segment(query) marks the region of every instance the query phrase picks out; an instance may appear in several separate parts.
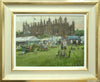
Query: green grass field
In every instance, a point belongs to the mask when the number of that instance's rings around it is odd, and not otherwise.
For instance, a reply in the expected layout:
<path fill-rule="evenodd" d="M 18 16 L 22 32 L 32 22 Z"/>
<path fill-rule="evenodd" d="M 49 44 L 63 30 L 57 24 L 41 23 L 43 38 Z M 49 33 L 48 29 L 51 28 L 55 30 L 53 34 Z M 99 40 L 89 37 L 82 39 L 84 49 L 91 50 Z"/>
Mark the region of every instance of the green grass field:
<path fill-rule="evenodd" d="M 69 51 L 71 48 L 71 46 L 67 46 L 66 55 L 66 57 L 60 56 L 56 56 L 58 52 L 58 48 L 49 48 L 48 51 L 39 51 L 35 50 L 34 52 L 29 52 L 23 55 L 21 55 L 21 51 L 17 51 L 16 54 L 16 66 L 84 66 L 84 49 L 82 49 L 83 47 L 83 45 L 79 46 L 73 46 L 74 49 L 72 51 L 70 55 L 70 57 L 68 57 L 69 53 Z"/>

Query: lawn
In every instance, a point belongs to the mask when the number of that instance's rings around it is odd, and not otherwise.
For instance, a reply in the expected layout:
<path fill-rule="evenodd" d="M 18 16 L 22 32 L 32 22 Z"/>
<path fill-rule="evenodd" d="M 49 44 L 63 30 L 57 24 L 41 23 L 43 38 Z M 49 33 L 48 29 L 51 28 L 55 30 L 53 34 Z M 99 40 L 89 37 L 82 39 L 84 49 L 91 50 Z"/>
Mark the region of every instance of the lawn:
<path fill-rule="evenodd" d="M 68 57 L 69 53 L 69 50 L 71 50 L 71 46 L 67 46 L 66 55 L 66 57 L 60 56 L 56 56 L 58 52 L 58 47 L 56 48 L 50 48 L 46 51 L 39 51 L 35 50 L 34 52 L 29 52 L 23 55 L 21 55 L 21 51 L 17 51 L 16 54 L 16 66 L 84 66 L 84 52 L 83 45 L 79 46 L 73 46 L 73 50 L 71 52 L 70 57 Z"/>

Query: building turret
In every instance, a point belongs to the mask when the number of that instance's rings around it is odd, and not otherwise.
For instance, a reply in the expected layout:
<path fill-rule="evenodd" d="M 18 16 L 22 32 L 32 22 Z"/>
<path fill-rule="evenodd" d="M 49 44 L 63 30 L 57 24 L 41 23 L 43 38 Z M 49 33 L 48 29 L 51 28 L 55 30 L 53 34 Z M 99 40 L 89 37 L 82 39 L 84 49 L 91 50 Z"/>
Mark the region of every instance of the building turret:
<path fill-rule="evenodd" d="M 43 25 L 42 19 L 41 18 L 40 25 Z"/>
<path fill-rule="evenodd" d="M 36 27 L 36 22 L 34 22 L 34 27 Z"/>
<path fill-rule="evenodd" d="M 72 22 L 73 34 L 74 36 L 75 28 L 75 22 L 73 20 Z"/>
<path fill-rule="evenodd" d="M 57 24 L 57 19 L 55 19 L 55 24 Z"/>
<path fill-rule="evenodd" d="M 48 21 L 51 22 L 51 19 L 49 17 Z"/>
<path fill-rule="evenodd" d="M 45 18 L 44 20 L 44 26 L 45 24 Z"/>
<path fill-rule="evenodd" d="M 59 23 L 62 23 L 62 17 L 60 15 L 59 19 Z"/>
<path fill-rule="evenodd" d="M 67 18 L 65 16 L 64 21 L 64 23 L 67 23 Z"/>
<path fill-rule="evenodd" d="M 40 25 L 39 21 L 38 23 L 38 27 Z"/>
<path fill-rule="evenodd" d="M 28 34 L 29 29 L 29 25 L 27 24 L 27 20 L 26 22 L 23 22 L 23 34 Z"/>

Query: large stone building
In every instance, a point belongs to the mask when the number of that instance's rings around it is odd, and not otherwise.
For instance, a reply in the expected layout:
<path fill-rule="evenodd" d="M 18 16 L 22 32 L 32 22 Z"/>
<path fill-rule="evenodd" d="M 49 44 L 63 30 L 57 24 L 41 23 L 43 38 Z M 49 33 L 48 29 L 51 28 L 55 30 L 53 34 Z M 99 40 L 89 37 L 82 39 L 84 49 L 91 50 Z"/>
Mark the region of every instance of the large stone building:
<path fill-rule="evenodd" d="M 62 36 L 69 35 L 67 36 L 72 35 L 74 35 L 75 29 L 75 24 L 73 20 L 71 25 L 69 25 L 68 21 L 67 23 L 67 19 L 65 16 L 64 21 L 60 15 L 59 19 L 56 19 L 52 21 L 50 20 L 52 19 L 48 18 L 48 21 L 42 20 L 41 18 L 40 22 L 36 23 L 37 22 L 30 23 L 32 24 L 27 24 L 27 22 L 24 22 L 23 25 L 23 33 L 26 34 L 30 33 L 30 35 L 36 35 L 34 36 L 46 34 L 51 35 L 57 35 Z"/>

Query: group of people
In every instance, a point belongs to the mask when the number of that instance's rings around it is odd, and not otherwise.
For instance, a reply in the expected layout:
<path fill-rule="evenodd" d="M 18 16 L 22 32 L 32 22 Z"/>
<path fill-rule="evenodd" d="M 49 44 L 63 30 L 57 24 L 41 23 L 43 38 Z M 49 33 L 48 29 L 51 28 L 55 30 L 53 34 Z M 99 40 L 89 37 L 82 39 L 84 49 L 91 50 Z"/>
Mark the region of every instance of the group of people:
<path fill-rule="evenodd" d="M 52 47 L 50 48 L 55 47 L 55 44 L 57 43 L 53 42 L 44 42 L 46 43 L 41 43 L 39 44 L 43 50 L 44 48 L 47 49 L 48 47 Z"/>
<path fill-rule="evenodd" d="M 61 41 L 61 54 L 64 55 L 65 58 L 66 56 L 67 44 L 67 42 L 64 38 L 64 41 Z M 63 52 L 64 52 L 64 53 L 63 54 Z"/>

